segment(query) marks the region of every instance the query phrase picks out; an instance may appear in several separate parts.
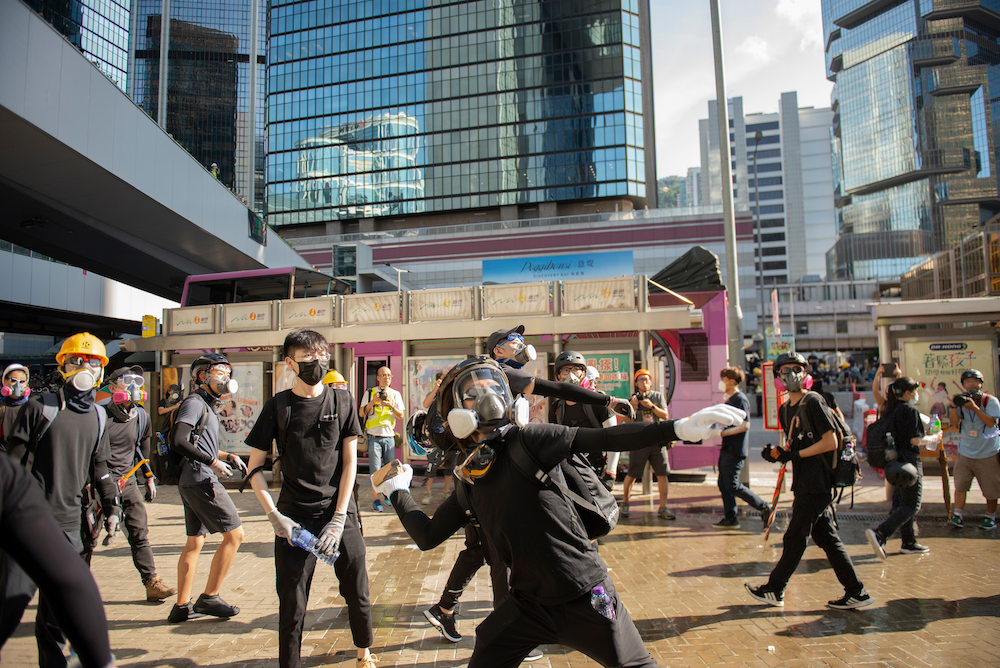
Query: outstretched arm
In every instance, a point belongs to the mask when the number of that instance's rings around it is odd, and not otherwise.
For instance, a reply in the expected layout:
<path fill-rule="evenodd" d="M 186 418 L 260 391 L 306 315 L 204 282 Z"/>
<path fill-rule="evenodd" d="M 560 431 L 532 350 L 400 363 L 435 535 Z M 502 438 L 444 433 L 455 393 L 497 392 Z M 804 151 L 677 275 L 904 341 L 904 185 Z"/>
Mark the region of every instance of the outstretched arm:
<path fill-rule="evenodd" d="M 383 479 L 379 476 L 385 474 L 385 467 L 371 476 L 376 492 L 389 497 L 396 512 L 407 532 L 419 548 L 424 551 L 434 548 L 455 533 L 467 523 L 457 499 L 457 494 L 453 494 L 439 506 L 433 517 L 428 517 L 413 500 L 409 490 L 413 470 L 408 464 L 404 464 L 395 476 Z"/>

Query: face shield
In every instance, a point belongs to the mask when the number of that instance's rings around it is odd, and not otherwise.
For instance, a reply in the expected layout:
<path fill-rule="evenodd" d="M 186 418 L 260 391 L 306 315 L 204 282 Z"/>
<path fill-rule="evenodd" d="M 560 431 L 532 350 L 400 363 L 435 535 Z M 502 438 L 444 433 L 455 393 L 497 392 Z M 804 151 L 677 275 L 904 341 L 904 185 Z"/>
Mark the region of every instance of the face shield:
<path fill-rule="evenodd" d="M 466 438 L 475 432 L 488 433 L 509 422 L 514 422 L 520 426 L 527 423 L 527 401 L 520 397 L 515 403 L 504 373 L 496 366 L 485 364 L 481 366 L 473 366 L 463 371 L 453 383 L 451 389 L 454 408 L 448 412 L 448 425 L 453 435 L 460 440 Z"/>

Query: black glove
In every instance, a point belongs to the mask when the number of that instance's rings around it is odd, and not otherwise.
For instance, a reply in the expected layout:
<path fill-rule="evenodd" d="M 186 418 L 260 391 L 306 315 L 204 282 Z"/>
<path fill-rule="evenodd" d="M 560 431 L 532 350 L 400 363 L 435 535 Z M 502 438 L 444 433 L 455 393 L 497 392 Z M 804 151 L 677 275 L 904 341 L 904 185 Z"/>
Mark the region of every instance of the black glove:
<path fill-rule="evenodd" d="M 971 400 L 964 395 L 960 394 L 953 397 L 953 402 L 956 407 L 962 407 Z"/>
<path fill-rule="evenodd" d="M 770 444 L 766 444 L 763 448 L 761 454 L 762 458 L 766 461 L 773 463 L 778 463 L 779 460 L 772 456 L 772 450 L 774 446 Z"/>
<path fill-rule="evenodd" d="M 785 450 L 781 448 L 778 448 L 778 454 L 777 461 L 784 464 L 785 463 L 799 459 L 798 451 L 789 450 Z"/>

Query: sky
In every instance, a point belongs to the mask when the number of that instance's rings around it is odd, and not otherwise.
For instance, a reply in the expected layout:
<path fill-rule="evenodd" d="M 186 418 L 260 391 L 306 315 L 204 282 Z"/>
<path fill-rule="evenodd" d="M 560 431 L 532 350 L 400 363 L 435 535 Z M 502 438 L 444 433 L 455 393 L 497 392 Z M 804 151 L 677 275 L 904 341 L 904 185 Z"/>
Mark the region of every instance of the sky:
<path fill-rule="evenodd" d="M 727 97 L 743 96 L 744 113 L 776 113 L 782 92 L 797 91 L 799 107 L 829 107 L 832 84 L 825 77 L 825 68 L 820 0 L 720 0 Z M 708 117 L 708 101 L 716 98 L 709 0 L 650 0 L 653 55 L 657 178 L 673 175 L 685 176 L 689 167 L 697 167 L 701 163 L 697 120 Z"/>

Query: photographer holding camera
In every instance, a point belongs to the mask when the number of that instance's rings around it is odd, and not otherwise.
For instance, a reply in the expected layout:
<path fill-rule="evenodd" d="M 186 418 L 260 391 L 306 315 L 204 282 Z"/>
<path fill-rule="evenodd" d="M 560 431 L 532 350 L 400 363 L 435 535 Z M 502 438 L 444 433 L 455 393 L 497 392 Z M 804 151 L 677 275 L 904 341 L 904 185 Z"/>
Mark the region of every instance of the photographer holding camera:
<path fill-rule="evenodd" d="M 390 369 L 384 366 L 377 371 L 377 386 L 368 390 L 362 402 L 362 414 L 365 419 L 365 427 L 368 445 L 369 469 L 371 474 L 378 471 L 383 465 L 393 460 L 395 447 L 394 430 L 396 421 L 402 419 L 404 414 L 404 403 L 400 393 L 389 387 L 392 377 Z M 374 500 L 372 506 L 374 511 L 383 512 L 384 507 L 380 496 L 373 487 Z"/>
<path fill-rule="evenodd" d="M 668 477 L 669 465 L 666 452 L 672 444 L 665 446 L 656 446 L 630 451 L 629 456 L 629 468 L 624 480 L 623 499 L 620 509 L 621 516 L 627 519 L 630 515 L 629 504 L 632 488 L 637 479 L 641 478 L 648 461 L 656 477 L 659 505 L 657 517 L 666 520 L 673 520 L 677 517 L 666 505 L 669 489 Z M 669 416 L 665 399 L 661 393 L 652 390 L 652 382 L 651 373 L 645 369 L 640 369 L 633 374 L 636 390 L 631 399 L 631 403 L 637 414 L 636 421 L 652 423 L 668 420 Z"/>
<path fill-rule="evenodd" d="M 997 428 L 1000 415 L 1000 402 L 996 397 L 983 392 L 984 377 L 978 370 L 970 369 L 962 373 L 960 382 L 965 392 L 954 397 L 950 417 L 951 426 L 960 430 L 961 434 L 954 471 L 955 489 L 955 502 L 949 522 L 960 529 L 964 526 L 963 513 L 967 497 L 973 478 L 977 480 L 986 502 L 986 515 L 979 525 L 981 530 L 993 530 L 997 528 L 996 513 L 1000 491 L 1000 461 L 997 456 L 1000 451 L 1000 433 Z"/>

